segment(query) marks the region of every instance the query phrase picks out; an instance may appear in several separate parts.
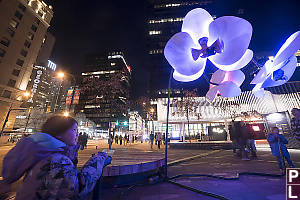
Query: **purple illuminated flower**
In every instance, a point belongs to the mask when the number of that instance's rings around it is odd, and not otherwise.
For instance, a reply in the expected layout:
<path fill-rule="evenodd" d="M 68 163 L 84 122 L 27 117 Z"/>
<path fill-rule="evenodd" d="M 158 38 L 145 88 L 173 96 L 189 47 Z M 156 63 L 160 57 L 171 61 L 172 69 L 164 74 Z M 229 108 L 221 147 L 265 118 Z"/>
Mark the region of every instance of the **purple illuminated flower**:
<path fill-rule="evenodd" d="M 289 37 L 280 49 L 274 58 L 269 58 L 262 68 L 252 81 L 251 84 L 256 84 L 252 91 L 254 95 L 261 98 L 264 97 L 264 88 L 277 86 L 285 84 L 292 76 L 296 68 L 297 64 L 297 59 L 294 54 L 300 49 L 300 30 Z"/>
<path fill-rule="evenodd" d="M 250 62 L 253 56 L 253 52 L 248 49 L 252 34 L 252 27 L 249 22 L 241 18 L 230 16 L 224 16 L 213 20 L 213 18 L 205 9 L 198 8 L 191 11 L 185 16 L 182 27 L 182 31 L 174 35 L 167 43 L 164 50 L 164 54 L 169 63 L 175 70 L 173 76 L 177 81 L 187 82 L 195 80 L 199 78 L 203 74 L 207 59 L 209 59 L 215 66 L 224 71 L 232 71 L 241 69 Z"/>
<path fill-rule="evenodd" d="M 212 76 L 211 80 L 209 81 L 212 83 L 209 90 L 206 95 L 206 98 L 210 100 L 212 102 L 219 93 L 222 97 L 232 97 L 239 96 L 241 93 L 240 85 L 243 83 L 245 79 L 245 75 L 244 74 L 241 70 L 229 71 L 217 70 Z"/>

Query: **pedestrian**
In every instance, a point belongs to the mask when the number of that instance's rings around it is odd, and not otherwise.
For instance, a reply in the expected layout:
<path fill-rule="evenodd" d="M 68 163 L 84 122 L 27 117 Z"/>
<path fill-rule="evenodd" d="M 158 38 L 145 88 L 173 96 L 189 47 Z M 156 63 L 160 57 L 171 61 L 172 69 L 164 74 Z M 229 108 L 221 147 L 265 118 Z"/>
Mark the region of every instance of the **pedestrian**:
<path fill-rule="evenodd" d="M 83 132 L 80 132 L 78 138 L 78 142 L 80 145 L 80 149 L 83 150 L 84 150 L 84 138 L 82 137 L 84 137 L 82 133 Z"/>
<path fill-rule="evenodd" d="M 291 112 L 293 116 L 293 118 L 291 120 L 291 126 L 292 132 L 296 139 L 300 142 L 300 109 L 296 108 L 293 108 Z"/>
<path fill-rule="evenodd" d="M 151 149 L 153 149 L 154 137 L 153 131 L 152 133 L 151 131 L 150 138 Z"/>
<path fill-rule="evenodd" d="M 84 148 L 88 148 L 87 147 L 88 136 L 85 132 L 82 137 L 83 142 L 82 140 L 83 146 Z"/>
<path fill-rule="evenodd" d="M 135 137 L 136 136 L 132 135 L 132 144 L 134 144 Z"/>
<path fill-rule="evenodd" d="M 244 124 L 244 123 L 240 121 L 241 122 L 235 122 L 234 125 L 234 129 L 237 139 L 237 140 L 239 151 L 237 154 L 243 160 L 250 160 L 248 156 L 248 153 L 245 148 L 246 148 L 247 142 L 247 128 Z"/>
<path fill-rule="evenodd" d="M 252 158 L 257 158 L 257 156 L 256 152 L 257 152 L 255 144 L 255 133 L 253 129 L 252 127 L 251 129 L 251 125 L 247 124 L 247 129 L 248 137 L 247 146 L 248 152 L 252 152 L 251 153 Z"/>
<path fill-rule="evenodd" d="M 237 140 L 238 140 L 235 129 L 234 128 L 234 120 L 232 120 L 232 122 L 229 126 L 228 128 L 230 137 L 230 139 L 232 142 L 232 147 L 234 155 L 236 153 L 236 149 L 238 149 L 238 144 Z"/>
<path fill-rule="evenodd" d="M 161 142 L 162 138 L 162 136 L 160 132 L 158 132 L 157 135 L 157 141 L 158 149 L 160 149 Z"/>
<path fill-rule="evenodd" d="M 121 134 L 119 137 L 120 145 L 122 145 L 123 138 Z"/>
<path fill-rule="evenodd" d="M 115 143 L 118 144 L 118 135 L 116 135 L 115 138 Z"/>
<path fill-rule="evenodd" d="M 140 138 L 141 143 L 143 143 L 143 135 L 141 135 Z"/>
<path fill-rule="evenodd" d="M 71 147 L 73 148 L 77 143 L 78 136 L 77 129 L 77 124 L 76 120 L 70 117 L 56 116 L 51 116 L 43 125 L 40 133 L 36 133 L 19 141 L 6 155 L 3 161 L 2 175 L 3 179 L 0 186 L 0 190 L 3 190 L 24 176 L 21 184 L 17 191 L 15 200 L 54 199 L 87 199 L 93 190 L 96 183 L 101 176 L 103 167 L 112 159 L 105 153 L 100 152 L 90 158 L 81 170 L 77 169 L 76 164 L 72 163 L 77 159 L 77 152 L 67 150 Z"/>
<path fill-rule="evenodd" d="M 128 144 L 126 144 L 127 140 L 127 134 L 125 134 L 123 141 L 124 139 L 123 143 L 124 141 L 124 146 Z"/>
<path fill-rule="evenodd" d="M 290 159 L 290 155 L 285 145 L 286 144 L 288 144 L 288 142 L 286 138 L 281 134 L 279 133 L 279 129 L 278 127 L 274 127 L 271 129 L 271 133 L 268 135 L 267 140 L 269 143 L 272 153 L 272 155 L 276 157 L 278 162 L 279 167 L 283 174 L 284 173 L 285 173 L 283 164 L 284 160 L 285 159 L 286 159 L 291 169 L 292 168 L 296 167 L 293 164 L 292 160 Z"/>

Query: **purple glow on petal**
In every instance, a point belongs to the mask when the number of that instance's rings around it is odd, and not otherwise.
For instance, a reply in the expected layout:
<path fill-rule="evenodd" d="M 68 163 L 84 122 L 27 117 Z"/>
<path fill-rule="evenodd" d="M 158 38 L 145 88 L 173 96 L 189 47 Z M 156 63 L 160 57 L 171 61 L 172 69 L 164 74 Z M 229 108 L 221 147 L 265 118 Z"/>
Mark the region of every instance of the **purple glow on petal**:
<path fill-rule="evenodd" d="M 219 90 L 220 93 L 222 97 L 229 97 L 227 98 L 239 96 L 241 93 L 241 89 L 234 83 L 230 81 L 228 81 L 223 83 L 218 86 Z"/>
<path fill-rule="evenodd" d="M 252 28 L 251 24 L 247 21 L 241 18 L 230 16 L 226 16 L 215 19 L 209 26 L 209 42 L 208 47 L 215 41 L 219 39 L 224 42 L 224 47 L 223 52 L 210 57 L 210 60 L 219 65 L 231 65 L 235 63 L 240 60 L 245 53 L 249 46 L 252 34 Z"/>
<path fill-rule="evenodd" d="M 276 55 L 274 59 L 274 65 L 277 65 L 283 62 L 295 54 L 300 48 L 300 31 L 298 31 L 290 36 L 283 45 L 280 49 Z"/>
<path fill-rule="evenodd" d="M 224 76 L 228 78 L 224 80 L 224 82 L 226 81 L 230 81 L 234 83 L 238 86 L 241 86 L 245 79 L 245 76 L 243 72 L 239 70 L 235 70 L 235 71 L 226 72 L 226 76 Z"/>
<path fill-rule="evenodd" d="M 208 29 L 209 25 L 213 20 L 212 16 L 205 10 L 201 8 L 196 8 L 198 9 L 194 9 L 187 13 L 187 14 L 184 19 L 182 27 L 182 32 L 186 32 L 190 34 L 196 44 L 198 41 L 201 37 L 207 37 L 209 36 Z"/>
<path fill-rule="evenodd" d="M 220 69 L 224 71 L 231 71 L 238 70 L 244 67 L 252 60 L 253 56 L 253 52 L 251 50 L 247 49 L 245 53 L 242 57 L 241 59 L 234 63 L 230 65 L 220 65 L 214 62 L 211 58 L 210 56 L 209 58 L 214 65 Z"/>
<path fill-rule="evenodd" d="M 171 66 L 179 73 L 186 76 L 197 74 L 205 65 L 206 63 L 206 59 L 200 58 L 198 58 L 195 62 L 193 59 L 191 51 L 191 47 L 196 49 L 200 47 L 199 45 L 195 44 L 193 40 L 189 34 L 184 32 L 180 32 L 180 33 L 175 34 L 167 43 L 165 47 L 164 52 L 165 57 Z"/>
<path fill-rule="evenodd" d="M 292 56 L 289 60 L 289 62 L 281 68 L 284 72 L 284 74 L 286 77 L 286 79 L 285 80 L 281 80 L 275 81 L 272 79 L 272 74 L 270 74 L 262 84 L 262 88 L 272 87 L 281 85 L 286 83 L 292 76 L 297 66 L 297 58 L 294 56 Z"/>
<path fill-rule="evenodd" d="M 221 70 L 216 70 L 218 71 L 214 72 L 212 76 L 210 81 L 213 83 L 219 84 L 224 81 L 225 76 L 226 72 Z"/>
<path fill-rule="evenodd" d="M 216 86 L 211 88 L 210 88 L 206 95 L 206 98 L 211 101 L 213 101 L 217 95 L 218 91 L 218 86 Z"/>
<path fill-rule="evenodd" d="M 203 67 L 199 72 L 193 75 L 187 76 L 183 75 L 179 73 L 175 70 L 173 74 L 173 78 L 178 81 L 183 82 L 188 82 L 193 81 L 201 77 L 205 69 L 205 67 Z"/>

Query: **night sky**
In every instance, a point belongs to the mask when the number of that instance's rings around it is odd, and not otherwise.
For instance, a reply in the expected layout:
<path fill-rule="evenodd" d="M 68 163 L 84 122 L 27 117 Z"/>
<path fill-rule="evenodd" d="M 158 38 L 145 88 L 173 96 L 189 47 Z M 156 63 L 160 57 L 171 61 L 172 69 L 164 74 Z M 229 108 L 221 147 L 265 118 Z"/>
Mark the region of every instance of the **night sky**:
<path fill-rule="evenodd" d="M 145 94 L 147 79 L 148 76 L 145 64 L 147 53 L 146 47 L 147 25 L 147 0 L 87 0 L 83 1 L 75 0 L 46 0 L 46 2 L 54 7 L 54 16 L 51 23 L 50 31 L 56 38 L 56 43 L 51 58 L 54 61 L 65 70 L 72 73 L 80 72 L 83 68 L 84 58 L 85 54 L 116 50 L 124 51 L 127 62 L 133 68 L 132 83 L 135 87 L 132 94 L 134 98 Z M 275 54 L 286 39 L 293 33 L 300 29 L 300 0 L 216 0 L 218 4 L 216 13 L 219 15 L 232 15 L 231 11 L 231 7 L 236 6 L 245 9 L 245 17 L 252 25 L 254 30 L 250 47 L 255 53 L 262 52 L 267 52 Z"/>

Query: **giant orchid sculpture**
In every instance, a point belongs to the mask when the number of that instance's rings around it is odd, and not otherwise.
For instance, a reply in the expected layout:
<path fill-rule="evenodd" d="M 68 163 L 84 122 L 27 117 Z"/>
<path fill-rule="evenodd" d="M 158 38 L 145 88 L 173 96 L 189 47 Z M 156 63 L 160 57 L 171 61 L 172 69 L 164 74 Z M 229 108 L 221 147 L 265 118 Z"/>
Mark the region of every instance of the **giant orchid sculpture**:
<path fill-rule="evenodd" d="M 297 59 L 294 55 L 300 47 L 300 30 L 290 36 L 283 45 L 278 52 L 275 57 L 270 59 L 266 62 L 262 68 L 252 81 L 251 84 L 256 84 L 252 91 L 255 96 L 260 97 L 264 97 L 264 88 L 278 86 L 283 84 L 287 82 L 292 76 L 296 68 L 297 64 Z"/>
<path fill-rule="evenodd" d="M 191 11 L 185 16 L 182 27 L 182 31 L 174 35 L 167 43 L 164 50 L 165 56 L 169 63 L 174 69 L 173 78 L 178 81 L 186 82 L 193 81 L 201 77 L 205 69 L 207 59 L 209 59 L 219 70 L 214 73 L 210 82 L 211 84 L 211 88 L 207 94 L 207 97 L 212 101 L 218 93 L 225 97 L 232 97 L 240 95 L 241 91 L 239 87 L 243 82 L 245 77 L 243 73 L 239 70 L 248 64 L 252 60 L 253 52 L 248 49 L 252 34 L 252 27 L 249 22 L 241 18 L 230 16 L 223 16 L 215 20 L 205 9 L 198 8 Z"/>

